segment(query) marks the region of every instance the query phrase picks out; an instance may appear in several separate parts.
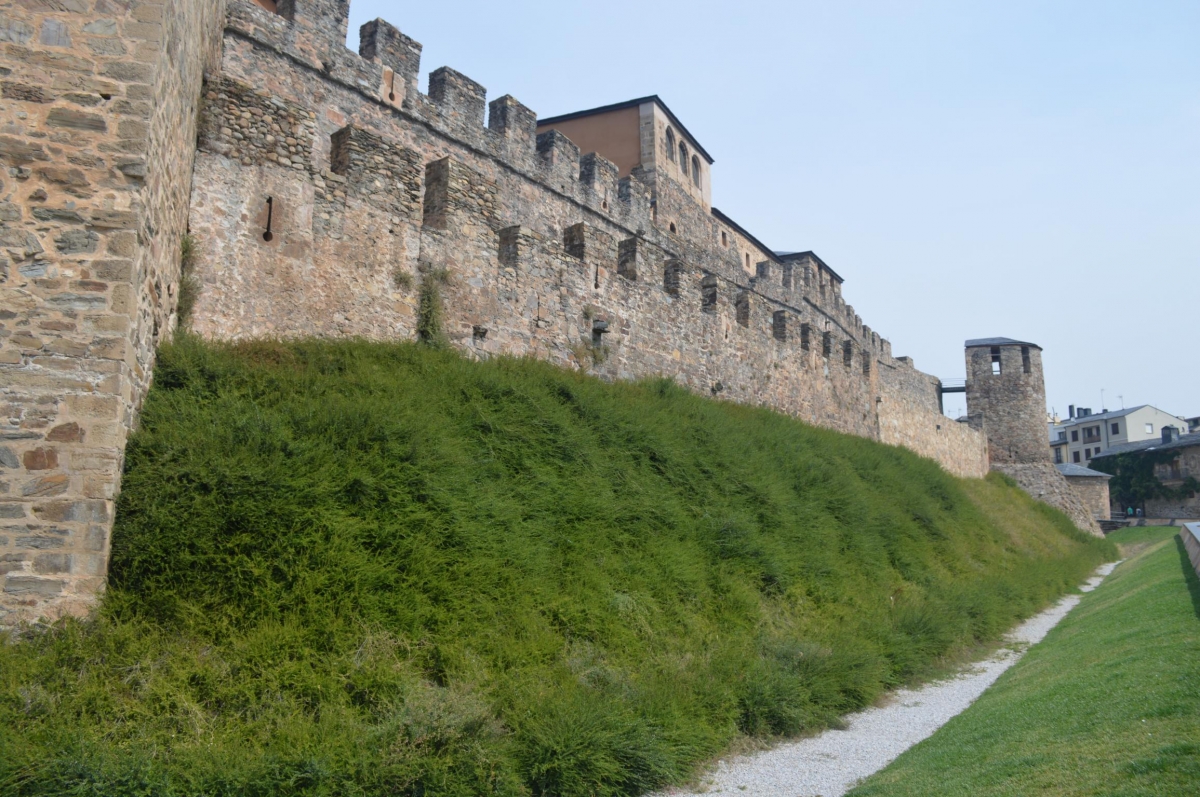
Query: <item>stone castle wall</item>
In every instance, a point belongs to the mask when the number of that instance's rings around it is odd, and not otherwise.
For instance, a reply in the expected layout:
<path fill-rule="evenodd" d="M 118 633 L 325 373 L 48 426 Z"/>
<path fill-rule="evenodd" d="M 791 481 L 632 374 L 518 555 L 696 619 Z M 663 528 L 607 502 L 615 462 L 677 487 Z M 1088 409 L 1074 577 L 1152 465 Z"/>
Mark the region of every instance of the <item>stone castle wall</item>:
<path fill-rule="evenodd" d="M 939 399 L 939 380 L 914 368 L 909 362 L 899 359 L 880 365 L 880 392 L 879 399 L 880 441 L 902 446 L 938 461 L 948 471 L 964 477 L 980 477 L 989 471 L 988 440 L 978 432 L 942 414 Z"/>
<path fill-rule="evenodd" d="M 663 173 L 641 171 L 619 180 L 614 166 L 553 131 L 538 136 L 535 114 L 508 95 L 487 103 L 483 87 L 447 67 L 431 73 L 428 94 L 417 90 L 421 46 L 381 20 L 364 27 L 360 54 L 345 49 L 348 0 L 280 0 L 276 14 L 246 0 L 0 0 L 0 109 L 5 121 L 0 136 L 0 392 L 5 410 L 0 436 L 0 624 L 86 611 L 102 587 L 125 442 L 151 378 L 155 346 L 176 326 L 181 242 L 186 228 L 196 242 L 196 273 L 202 285 L 192 321 L 199 333 L 219 338 L 304 335 L 412 339 L 422 284 L 440 283 L 450 341 L 467 354 L 530 354 L 615 379 L 664 374 L 708 396 L 771 406 L 822 426 L 904 445 L 938 459 L 960 475 L 983 476 L 984 437 L 947 423 L 930 400 L 931 382 L 892 357 L 889 343 L 863 325 L 832 280 L 811 262 L 759 260 L 746 272 L 747 241 L 719 242 L 722 226 L 689 192 Z"/>
<path fill-rule="evenodd" d="M 452 343 L 468 353 L 532 355 L 615 379 L 665 374 L 701 393 L 741 402 L 768 405 L 824 426 L 880 440 L 881 369 L 903 367 L 813 265 L 759 261 L 750 277 L 742 261 L 746 247 L 720 243 L 720 224 L 693 195 L 664 172 L 635 172 L 621 180 L 613 163 L 580 150 L 557 130 L 537 135 L 535 114 L 508 95 L 487 104 L 483 87 L 446 67 L 432 72 L 428 95 L 417 90 L 420 46 L 381 20 L 365 25 L 358 56 L 331 39 L 324 48 L 307 32 L 326 30 L 345 37 L 340 5 L 295 6 L 291 20 L 243 0 L 231 0 L 221 71 L 207 85 L 189 224 L 201 251 L 195 329 L 206 336 L 233 338 L 263 335 L 356 335 L 385 339 L 414 337 L 421 280 L 444 269 L 447 330 Z M 958 474 L 982 476 L 983 436 L 945 423 L 925 379 L 920 400 L 905 401 L 902 382 L 888 390 L 889 439 L 940 459 Z M 354 142 L 356 160 L 346 157 L 346 142 Z"/>
<path fill-rule="evenodd" d="M 186 225 L 199 93 L 204 72 L 217 66 L 223 3 L 210 0 L 115 2 L 108 0 L 23 0 L 0 3 L 0 114 L 4 119 L 0 138 L 0 242 L 0 405 L 0 624 L 86 611 L 104 583 L 115 494 L 119 487 L 124 443 L 149 382 L 155 346 L 172 327 L 178 282 L 180 240 Z"/>
<path fill-rule="evenodd" d="M 1110 504 L 1110 492 L 1108 479 L 1100 477 L 1067 477 L 1067 481 L 1073 491 L 1080 499 L 1088 510 L 1097 521 L 1111 519 Z"/>

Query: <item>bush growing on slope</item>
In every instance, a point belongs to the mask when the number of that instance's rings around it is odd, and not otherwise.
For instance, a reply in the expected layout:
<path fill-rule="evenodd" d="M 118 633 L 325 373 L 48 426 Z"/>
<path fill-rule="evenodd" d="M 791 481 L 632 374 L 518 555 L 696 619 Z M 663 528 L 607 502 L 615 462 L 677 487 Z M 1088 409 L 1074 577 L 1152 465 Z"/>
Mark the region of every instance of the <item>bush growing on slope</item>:
<path fill-rule="evenodd" d="M 0 787 L 5 794 L 320 795 L 630 795 L 676 780 L 741 734 L 768 738 L 818 729 L 962 649 L 991 638 L 1072 586 L 1113 551 L 1000 479 L 959 481 L 907 451 L 810 427 L 774 412 L 701 399 L 665 380 L 613 385 L 534 361 L 501 359 L 480 364 L 420 346 L 337 342 L 207 344 L 186 336 L 162 351 L 140 430 L 131 440 L 114 536 L 110 586 L 99 615 L 0 646 Z"/>

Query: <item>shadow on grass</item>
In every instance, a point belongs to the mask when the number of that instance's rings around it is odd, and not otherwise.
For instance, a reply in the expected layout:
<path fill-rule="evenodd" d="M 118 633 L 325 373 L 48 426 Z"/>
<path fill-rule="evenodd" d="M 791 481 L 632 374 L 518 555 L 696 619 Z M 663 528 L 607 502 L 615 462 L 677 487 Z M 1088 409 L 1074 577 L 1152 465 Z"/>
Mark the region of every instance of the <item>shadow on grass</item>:
<path fill-rule="evenodd" d="M 1194 610 L 1200 620 L 1200 580 L 1193 565 L 1181 535 L 1176 535 L 1175 541 L 1180 554 L 1182 567 Z"/>

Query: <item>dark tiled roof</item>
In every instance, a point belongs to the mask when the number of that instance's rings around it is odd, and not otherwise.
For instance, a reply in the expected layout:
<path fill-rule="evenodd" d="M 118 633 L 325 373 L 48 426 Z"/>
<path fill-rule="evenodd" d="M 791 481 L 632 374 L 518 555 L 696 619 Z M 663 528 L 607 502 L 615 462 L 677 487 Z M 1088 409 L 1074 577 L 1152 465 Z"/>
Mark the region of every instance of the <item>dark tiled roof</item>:
<path fill-rule="evenodd" d="M 714 217 L 731 227 L 749 240 L 757 246 L 763 251 L 767 253 L 770 258 L 776 262 L 781 262 L 774 252 L 758 239 L 751 233 L 714 206 L 710 211 Z"/>
<path fill-rule="evenodd" d="M 1055 466 L 1065 477 L 1086 477 L 1112 479 L 1111 475 L 1090 469 L 1081 465 L 1072 463 L 1062 463 Z"/>
<path fill-rule="evenodd" d="M 1056 427 L 1060 427 L 1073 426 L 1082 423 L 1090 423 L 1095 421 L 1121 417 L 1152 405 L 1139 405 L 1134 407 L 1115 411 L 1108 411 L 1070 419 L 1060 422 Z"/>
<path fill-rule="evenodd" d="M 981 347 L 990 347 L 1016 345 L 1030 346 L 1041 349 L 1039 345 L 1029 342 L 1016 340 L 1003 337 L 986 338 L 968 340 L 964 343 L 966 348 Z"/>
<path fill-rule="evenodd" d="M 781 260 L 786 261 L 797 260 L 806 257 L 813 259 L 819 266 L 827 271 L 840 283 L 844 283 L 844 279 L 812 251 L 788 252 L 781 252 L 777 251 L 773 253 Z"/>
<path fill-rule="evenodd" d="M 1184 434 L 1172 442 L 1165 444 L 1159 439 L 1123 444 L 1114 446 L 1097 455 L 1092 457 L 1093 460 L 1098 458 L 1139 451 L 1164 450 L 1181 449 L 1200 445 L 1200 433 Z"/>
<path fill-rule="evenodd" d="M 690 139 L 699 153 L 711 164 L 715 162 L 713 158 L 679 120 L 664 102 L 656 94 L 613 104 L 537 120 L 537 126 L 542 126 L 609 112 L 640 106 L 648 102 L 653 102 L 659 106 L 673 123 L 675 127 Z"/>

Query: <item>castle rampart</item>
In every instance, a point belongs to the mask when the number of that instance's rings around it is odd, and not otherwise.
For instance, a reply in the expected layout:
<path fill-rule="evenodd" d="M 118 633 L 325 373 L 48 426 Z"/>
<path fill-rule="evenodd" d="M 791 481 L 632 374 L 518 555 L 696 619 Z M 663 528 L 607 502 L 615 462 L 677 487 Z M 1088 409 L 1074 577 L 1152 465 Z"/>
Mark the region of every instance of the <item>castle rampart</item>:
<path fill-rule="evenodd" d="M 316 335 L 396 340 L 416 338 L 421 288 L 438 281 L 450 343 L 472 356 L 524 353 L 622 380 L 662 374 L 709 396 L 772 407 L 826 427 L 908 446 L 963 476 L 985 475 L 985 436 L 946 420 L 937 410 L 936 382 L 898 359 L 842 298 L 840 278 L 813 254 L 778 255 L 708 204 L 712 161 L 688 138 L 690 181 L 654 164 L 669 162 L 662 137 L 674 117 L 656 105 L 639 106 L 638 146 L 655 154 L 627 171 L 600 154 L 583 152 L 559 130 L 539 130 L 536 114 L 507 94 L 488 103 L 482 85 L 447 67 L 432 72 L 426 94 L 418 89 L 421 45 L 379 19 L 363 27 L 359 54 L 346 49 L 347 0 L 278 0 L 275 14 L 248 0 L 130 0 L 101 12 L 83 4 L 2 3 L 5 56 L 0 153 L 5 162 L 0 213 L 5 255 L 0 285 L 0 372 L 7 419 L 0 445 L 0 623 L 85 610 L 102 585 L 124 442 L 150 379 L 155 346 L 175 325 L 181 243 L 186 225 L 200 288 L 191 320 L 197 333 L 216 338 Z"/>

